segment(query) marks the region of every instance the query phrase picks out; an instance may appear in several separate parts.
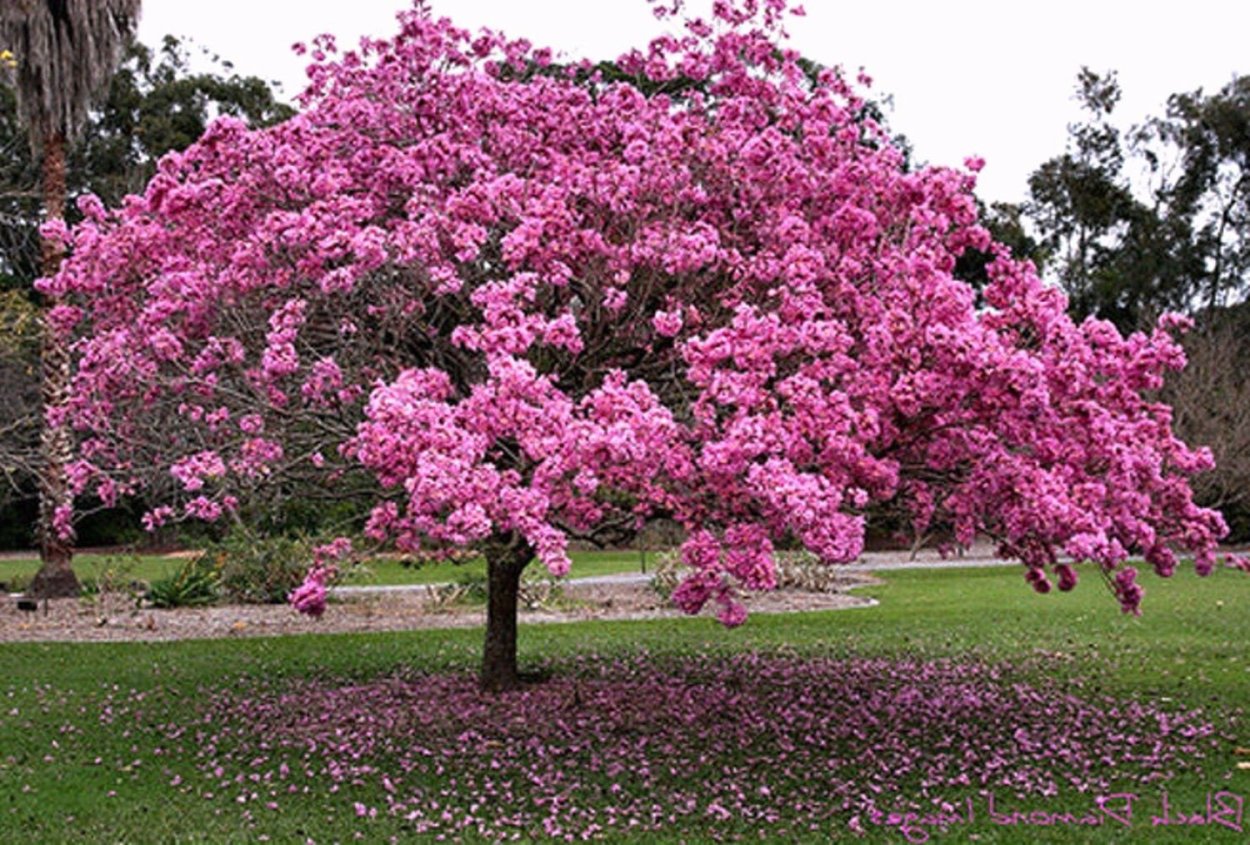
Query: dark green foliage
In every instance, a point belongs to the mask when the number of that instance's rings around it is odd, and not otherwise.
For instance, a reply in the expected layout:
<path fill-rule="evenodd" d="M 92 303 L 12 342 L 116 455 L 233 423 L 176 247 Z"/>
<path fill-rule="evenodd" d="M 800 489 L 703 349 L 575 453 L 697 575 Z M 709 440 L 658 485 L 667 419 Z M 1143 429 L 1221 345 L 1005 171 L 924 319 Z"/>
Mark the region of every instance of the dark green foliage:
<path fill-rule="evenodd" d="M 1022 210 L 1037 235 L 1045 271 L 1067 291 L 1074 317 L 1094 316 L 1112 321 L 1124 332 L 1147 328 L 1163 310 L 1190 313 L 1198 324 L 1186 342 L 1191 366 L 1170 379 L 1163 398 L 1174 407 L 1176 430 L 1186 442 L 1212 447 L 1218 469 L 1194 479 L 1199 503 L 1222 510 L 1231 528 L 1230 542 L 1250 541 L 1250 410 L 1250 324 L 1244 316 L 1250 294 L 1250 76 L 1237 77 L 1214 94 L 1199 90 L 1171 96 L 1166 112 L 1123 134 L 1110 121 L 1121 92 L 1114 73 L 1098 75 L 1085 68 L 1079 75 L 1077 93 L 1088 117 L 1069 127 L 1069 149 L 1041 165 L 1030 178 L 1031 199 Z"/>
<path fill-rule="evenodd" d="M 215 73 L 192 73 L 187 47 L 174 37 L 167 35 L 158 51 L 136 43 L 112 81 L 105 106 L 93 118 L 91 129 L 71 159 L 70 186 L 78 185 L 99 195 L 106 205 L 117 205 L 125 194 L 141 190 L 153 174 L 157 160 L 167 152 L 184 149 L 199 138 L 212 118 L 223 115 L 238 117 L 253 126 L 268 126 L 286 119 L 294 113 L 290 107 L 277 101 L 270 86 L 257 77 L 239 77 L 228 62 L 220 62 Z"/>
<path fill-rule="evenodd" d="M 1161 216 L 1134 196 L 1126 166 L 1127 152 L 1120 131 L 1110 122 L 1121 92 L 1114 71 L 1102 77 L 1084 67 L 1078 79 L 1077 96 L 1087 114 L 1086 122 L 1069 125 L 1069 150 L 1041 165 L 1029 179 L 1031 199 L 1025 210 L 1039 233 L 1042 246 L 1049 259 L 1047 267 L 1068 293 L 1075 317 L 1094 314 L 1117 323 L 1122 328 L 1133 328 L 1147 313 L 1182 307 L 1185 285 L 1182 270 L 1187 256 L 1174 254 L 1172 234 Z"/>
<path fill-rule="evenodd" d="M 12 88 L 0 84 L 0 290 L 29 290 L 30 282 L 38 276 L 39 248 L 37 236 L 37 223 L 41 215 L 40 195 L 38 190 L 40 175 L 30 152 L 25 131 L 19 119 L 15 94 Z"/>
<path fill-rule="evenodd" d="M 1033 238 L 1024 222 L 1022 207 L 1016 204 L 996 202 L 987 206 L 978 199 L 980 218 L 996 243 L 1007 246 L 1015 258 L 1032 260 L 1040 270 L 1046 266 L 1047 254 L 1040 244 Z M 994 259 L 993 253 L 969 248 L 957 260 L 954 273 L 957 278 L 967 282 L 979 293 L 989 282 L 986 266 Z"/>
<path fill-rule="evenodd" d="M 318 499 L 306 494 L 313 488 L 302 490 L 270 490 L 274 504 L 268 508 L 257 507 L 248 522 L 265 535 L 281 534 L 290 537 L 344 534 L 357 532 L 362 529 L 368 517 L 371 507 L 367 499 L 360 497 L 339 500 L 332 498 Z"/>
<path fill-rule="evenodd" d="M 1140 328 L 1164 310 L 1192 311 L 1236 305 L 1250 292 L 1250 77 L 1239 77 L 1212 95 L 1200 90 L 1171 96 L 1165 116 L 1150 119 L 1124 136 L 1111 121 L 1121 91 L 1114 73 L 1099 75 L 1084 67 L 1078 78 L 1077 95 L 1087 114 L 1086 121 L 1070 125 L 1068 150 L 1042 164 L 1029 179 L 1031 199 L 1023 210 L 1039 236 L 1049 272 L 1068 292 L 1075 316 L 1097 315 L 1127 330 Z M 1143 190 L 1138 173 L 1147 172 L 1149 184 Z"/>
<path fill-rule="evenodd" d="M 1161 183 L 1157 198 L 1166 205 L 1169 220 L 1185 221 L 1194 251 L 1202 258 L 1200 282 L 1193 285 L 1192 296 L 1208 308 L 1227 306 L 1245 299 L 1250 290 L 1250 76 L 1240 76 L 1214 94 L 1207 95 L 1201 90 L 1170 96 L 1166 117 L 1154 119 L 1138 130 L 1139 146 Z M 1181 167 L 1173 182 L 1167 182 L 1164 170 L 1168 163 L 1155 149 L 1170 148 L 1179 153 Z"/>
<path fill-rule="evenodd" d="M 173 608 L 212 605 L 220 599 L 221 578 L 216 568 L 205 554 L 187 560 L 173 575 L 152 581 L 145 595 L 146 600 L 155 608 Z"/>
<path fill-rule="evenodd" d="M 142 545 L 148 538 L 140 526 L 140 517 L 143 511 L 142 506 L 132 501 L 125 501 L 113 508 L 104 508 L 94 497 L 86 496 L 80 503 L 80 512 L 85 513 L 76 526 L 78 545 L 85 548 L 92 548 Z"/>
<path fill-rule="evenodd" d="M 312 542 L 307 539 L 282 536 L 264 536 L 241 529 L 232 530 L 221 542 L 208 548 L 204 556 L 218 573 L 222 592 L 232 601 L 261 604 L 284 602 L 290 591 L 300 584 L 312 562 Z"/>

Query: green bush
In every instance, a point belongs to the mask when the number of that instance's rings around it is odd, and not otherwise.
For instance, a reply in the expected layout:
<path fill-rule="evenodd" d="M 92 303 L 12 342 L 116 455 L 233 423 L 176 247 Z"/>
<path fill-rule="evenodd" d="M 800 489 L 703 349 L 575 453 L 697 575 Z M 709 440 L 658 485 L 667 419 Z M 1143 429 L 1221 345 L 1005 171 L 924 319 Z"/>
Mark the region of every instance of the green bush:
<path fill-rule="evenodd" d="M 150 585 L 145 597 L 152 606 L 159 608 L 172 608 L 210 605 L 219 601 L 221 579 L 215 568 L 202 555 L 188 560 L 173 575 L 153 581 Z"/>
<path fill-rule="evenodd" d="M 33 578 L 33 574 L 19 573 L 15 573 L 5 581 L 0 583 L 0 593 L 22 593 L 26 590 Z"/>
<path fill-rule="evenodd" d="M 206 557 L 211 560 L 220 577 L 222 591 L 231 600 L 244 603 L 261 604 L 284 603 L 288 594 L 301 583 L 312 561 L 312 542 L 304 537 L 262 536 L 236 529 L 206 551 Z"/>
<path fill-rule="evenodd" d="M 266 536 L 281 535 L 294 538 L 349 533 L 362 529 L 372 507 L 357 501 L 322 501 L 312 497 L 304 497 L 297 494 L 286 497 L 279 505 L 266 509 L 261 507 L 248 522 L 257 532 Z"/>
<path fill-rule="evenodd" d="M 1250 544 L 1250 505 L 1231 505 L 1222 508 L 1222 512 L 1229 526 L 1230 532 L 1224 543 L 1240 546 Z"/>

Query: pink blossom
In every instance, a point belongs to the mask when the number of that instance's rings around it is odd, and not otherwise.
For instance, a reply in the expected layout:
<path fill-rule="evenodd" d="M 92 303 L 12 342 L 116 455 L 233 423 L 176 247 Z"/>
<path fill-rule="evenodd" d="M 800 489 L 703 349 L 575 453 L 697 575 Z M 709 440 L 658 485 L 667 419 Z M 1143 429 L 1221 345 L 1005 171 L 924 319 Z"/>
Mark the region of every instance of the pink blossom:
<path fill-rule="evenodd" d="M 738 627 L 746 621 L 747 617 L 747 612 L 744 606 L 740 602 L 734 601 L 728 601 L 721 606 L 717 614 L 717 618 L 725 627 L 730 628 Z"/>
<path fill-rule="evenodd" d="M 73 506 L 61 505 L 54 508 L 52 523 L 52 527 L 59 539 L 63 541 L 71 541 L 75 535 L 73 524 Z"/>
<path fill-rule="evenodd" d="M 185 516 L 210 522 L 215 521 L 223 514 L 222 504 L 203 496 L 199 496 L 187 502 L 184 508 Z"/>
<path fill-rule="evenodd" d="M 324 571 L 318 568 L 314 568 L 308 574 L 303 582 L 291 592 L 288 598 L 289 603 L 299 612 L 315 617 L 319 617 L 325 612 L 327 596 Z"/>
<path fill-rule="evenodd" d="M 1126 566 L 1117 571 L 1113 579 L 1114 589 L 1124 612 L 1136 615 L 1140 615 L 1140 604 L 1145 590 L 1136 581 L 1137 572 L 1134 567 Z"/>
<path fill-rule="evenodd" d="M 1154 793 L 1164 781 L 1217 777 L 1234 735 L 1209 714 L 1152 700 L 1116 699 L 1038 658 L 1019 665 L 777 655 L 769 653 L 604 656 L 584 653 L 546 667 L 553 677 L 506 696 L 484 695 L 469 674 L 419 673 L 286 680 L 283 684 L 223 688 L 183 718 L 154 728 L 195 759 L 199 775 L 211 784 L 241 782 L 278 804 L 294 788 L 327 812 L 361 819 L 388 816 L 416 838 L 537 839 L 557 835 L 589 840 L 618 833 L 631 840 L 722 840 L 782 841 L 839 839 L 841 823 L 882 840 L 905 841 L 889 814 L 949 812 L 953 796 L 975 795 L 979 813 L 986 792 L 1015 807 L 1084 800 L 1119 789 Z M 148 708 L 132 698 L 117 701 L 118 713 Z M 234 790 L 225 790 L 215 801 L 232 801 Z"/>
<path fill-rule="evenodd" d="M 1176 316 L 1127 338 L 1103 320 L 1072 321 L 1064 296 L 992 239 L 977 217 L 974 156 L 961 167 L 912 167 L 879 123 L 864 120 L 865 84 L 832 69 L 809 74 L 784 34 L 785 0 L 717 0 L 710 17 L 618 57 L 619 80 L 546 63 L 550 53 L 497 33 L 468 34 L 419 5 L 401 15 L 402 35 L 344 55 L 319 42 L 298 117 L 255 131 L 230 116 L 214 122 L 199 142 L 162 162 L 143 193 L 54 235 L 72 247 L 58 274 L 39 285 L 66 306 L 58 321 L 78 333 L 73 395 L 58 415 L 101 444 L 91 475 L 129 485 L 136 467 L 170 466 L 185 515 L 214 515 L 229 487 L 316 476 L 333 485 L 354 467 L 377 479 L 367 535 L 406 548 L 475 547 L 501 537 L 527 546 L 552 573 L 566 571 L 570 537 L 608 535 L 657 515 L 672 518 L 688 532 L 682 554 L 694 571 L 673 597 L 684 611 L 774 583 L 773 544 L 793 541 L 833 566 L 860 555 L 870 515 L 893 510 L 916 532 L 947 531 L 962 545 L 982 534 L 1022 564 L 1035 590 L 1075 587 L 1075 570 L 1058 565 L 1061 553 L 1114 572 L 1121 605 L 1135 612 L 1142 596 L 1123 563 L 1141 554 L 1163 575 L 1183 553 L 1205 574 L 1227 529 L 1219 514 L 1195 504 L 1189 479 L 1212 466 L 1211 452 L 1181 443 L 1154 393 L 1185 361 Z M 954 275 L 958 260 L 973 248 L 993 256 L 980 292 Z M 181 430 L 157 442 L 133 436 L 174 409 Z M 693 89 L 650 96 L 638 80 L 699 79 Z"/>
<path fill-rule="evenodd" d="M 188 456 L 177 461 L 170 467 L 170 474 L 181 482 L 185 491 L 194 492 L 203 488 L 205 479 L 217 479 L 224 475 L 227 469 L 218 452 L 206 450 Z"/>
<path fill-rule="evenodd" d="M 653 326 L 658 334 L 665 337 L 672 337 L 678 334 L 682 327 L 682 314 L 680 310 L 658 312 L 653 318 Z"/>
<path fill-rule="evenodd" d="M 238 426 L 241 431 L 247 434 L 259 434 L 264 429 L 264 420 L 262 416 L 258 414 L 248 414 L 238 420 Z"/>
<path fill-rule="evenodd" d="M 145 531 L 149 533 L 153 533 L 167 522 L 174 514 L 174 508 L 167 506 L 159 506 L 143 514 L 142 523 Z"/>

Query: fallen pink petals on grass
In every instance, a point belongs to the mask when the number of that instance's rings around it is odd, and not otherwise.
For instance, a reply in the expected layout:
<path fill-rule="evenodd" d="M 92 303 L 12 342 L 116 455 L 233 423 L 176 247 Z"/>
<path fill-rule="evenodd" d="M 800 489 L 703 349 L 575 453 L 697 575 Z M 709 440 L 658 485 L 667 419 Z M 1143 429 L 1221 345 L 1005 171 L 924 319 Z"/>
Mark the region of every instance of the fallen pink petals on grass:
<path fill-rule="evenodd" d="M 976 790 L 1043 798 L 1161 783 L 1183 771 L 1193 772 L 1217 739 L 1215 728 L 1197 711 L 1174 712 L 1144 703 L 1084 693 L 1078 682 L 1026 684 L 1014 668 L 971 663 L 812 659 L 750 654 L 675 660 L 584 658 L 559 663 L 557 676 L 510 695 L 481 694 L 475 678 L 465 675 L 391 677 L 360 682 L 298 681 L 275 691 L 217 693 L 196 727 L 202 789 L 239 803 L 281 802 L 286 794 L 319 794 L 362 820 L 384 815 L 406 819 L 414 831 L 583 838 L 611 832 L 679 829 L 780 836 L 817 824 L 841 826 L 852 813 L 874 806 L 929 805 Z"/>

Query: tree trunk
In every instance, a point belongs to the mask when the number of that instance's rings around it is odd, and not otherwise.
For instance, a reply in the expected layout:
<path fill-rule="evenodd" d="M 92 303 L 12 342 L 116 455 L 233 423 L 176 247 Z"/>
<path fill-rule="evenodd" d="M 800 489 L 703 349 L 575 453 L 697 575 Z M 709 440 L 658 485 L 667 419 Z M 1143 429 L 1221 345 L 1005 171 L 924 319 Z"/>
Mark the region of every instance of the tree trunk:
<path fill-rule="evenodd" d="M 531 546 L 519 538 L 513 537 L 506 541 L 490 543 L 485 550 L 488 572 L 488 609 L 483 660 L 480 678 L 481 690 L 492 693 L 499 693 L 517 689 L 520 685 L 517 663 L 517 617 L 520 576 L 532 557 Z"/>
<path fill-rule="evenodd" d="M 43 409 L 38 480 L 40 501 L 38 531 L 41 565 L 27 592 L 36 597 L 58 597 L 78 595 L 79 584 L 72 567 L 73 548 L 71 542 L 58 536 L 55 523 L 58 510 L 73 508 L 66 471 L 72 457 L 72 443 L 67 423 L 58 416 L 49 417 L 49 411 L 66 406 L 71 370 L 69 350 L 45 319 L 41 339 L 41 393 Z M 63 219 L 66 198 L 66 145 L 64 135 L 53 134 L 44 139 L 44 158 L 42 166 L 43 200 L 47 219 Z M 62 257 L 59 247 L 45 239 L 42 245 L 42 273 L 51 277 L 59 268 Z"/>

